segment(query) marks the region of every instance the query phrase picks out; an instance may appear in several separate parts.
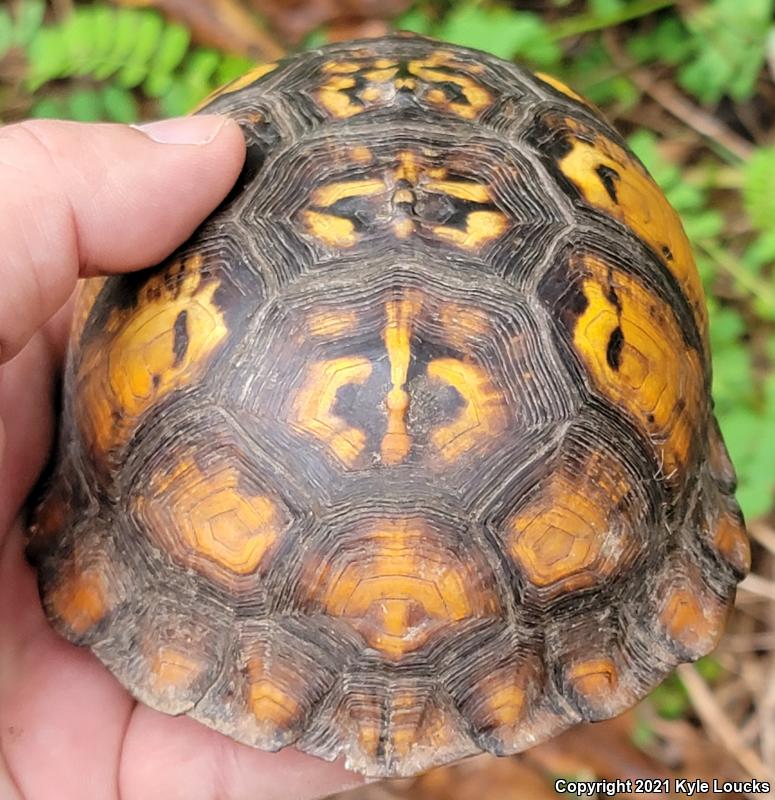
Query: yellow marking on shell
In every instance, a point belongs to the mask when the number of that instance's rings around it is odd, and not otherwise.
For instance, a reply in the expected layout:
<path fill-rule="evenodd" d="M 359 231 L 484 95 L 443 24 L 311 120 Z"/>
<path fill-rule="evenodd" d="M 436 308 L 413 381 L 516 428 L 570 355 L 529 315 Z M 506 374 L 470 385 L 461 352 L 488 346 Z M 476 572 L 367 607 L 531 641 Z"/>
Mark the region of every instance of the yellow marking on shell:
<path fill-rule="evenodd" d="M 340 119 L 345 119 L 358 114 L 364 110 L 362 106 L 352 101 L 343 90 L 355 86 L 355 81 L 350 79 L 330 81 L 316 92 L 316 96 L 321 105 L 334 117 Z"/>
<path fill-rule="evenodd" d="M 353 467 L 365 449 L 366 437 L 363 431 L 353 427 L 333 412 L 339 390 L 349 384 L 362 384 L 371 376 L 372 366 L 369 360 L 361 357 L 343 357 L 315 363 L 308 368 L 306 379 L 294 400 L 290 423 L 326 444 L 333 454 L 346 466 Z"/>
<path fill-rule="evenodd" d="M 435 55 L 423 60 L 409 61 L 408 71 L 425 82 L 441 84 L 455 83 L 468 102 L 453 101 L 441 87 L 432 87 L 425 92 L 424 98 L 433 105 L 449 111 L 464 119 L 476 119 L 482 111 L 492 104 L 493 100 L 492 96 L 485 87 L 464 72 L 451 72 L 447 70 L 462 67 L 459 63 L 453 61 L 451 57 Z M 465 69 L 470 72 L 475 71 L 466 64 Z M 435 68 L 440 66 L 447 68 L 443 71 Z"/>
<path fill-rule="evenodd" d="M 404 760 L 419 748 L 432 748 L 436 752 L 454 743 L 458 727 L 457 721 L 450 719 L 448 713 L 419 691 L 398 685 L 392 688 L 385 699 L 372 696 L 363 696 L 353 705 L 348 726 L 357 731 L 358 742 L 362 751 L 371 759 L 386 758 L 392 760 Z"/>
<path fill-rule="evenodd" d="M 83 279 L 78 282 L 78 288 L 74 305 L 70 339 L 72 345 L 77 346 L 81 338 L 94 303 L 108 279 L 104 277 Z"/>
<path fill-rule="evenodd" d="M 629 414 L 654 442 L 661 457 L 664 473 L 669 476 L 687 466 L 696 438 L 696 420 L 700 420 L 705 402 L 703 371 L 698 353 L 684 344 L 680 325 L 673 312 L 660 298 L 648 291 L 631 277 L 619 272 L 611 274 L 608 265 L 588 255 L 583 261 L 588 276 L 582 283 L 588 306 L 577 320 L 574 332 L 574 343 L 598 391 Z M 618 334 L 620 338 L 618 368 L 612 367 L 608 355 L 612 340 Z M 615 291 L 616 299 L 611 296 L 611 288 Z"/>
<path fill-rule="evenodd" d="M 401 78 L 394 81 L 394 85 L 396 89 L 406 89 L 410 91 L 416 91 L 417 85 L 416 79 L 410 78 Z"/>
<path fill-rule="evenodd" d="M 507 425 L 506 405 L 503 395 L 493 384 L 485 369 L 478 365 L 450 358 L 432 360 L 428 365 L 427 374 L 430 379 L 452 386 L 459 394 L 464 404 L 457 417 L 448 424 L 437 427 L 431 434 L 431 441 L 444 459 L 449 462 L 455 461 L 468 451 L 485 441 L 501 434 Z"/>
<path fill-rule="evenodd" d="M 171 689 L 182 689 L 190 687 L 202 673 L 203 667 L 201 661 L 192 658 L 180 649 L 168 646 L 164 646 L 158 649 L 154 654 L 151 661 L 150 670 L 155 690 L 161 692 Z"/>
<path fill-rule="evenodd" d="M 354 224 L 346 218 L 310 210 L 305 210 L 302 215 L 309 233 L 329 246 L 338 247 L 351 247 L 357 240 Z"/>
<path fill-rule="evenodd" d="M 197 255 L 178 262 L 151 278 L 141 291 L 136 307 L 112 310 L 101 336 L 97 337 L 84 348 L 77 369 L 76 416 L 86 441 L 99 462 L 103 465 L 109 451 L 127 442 L 143 415 L 168 395 L 193 383 L 201 377 L 228 334 L 227 323 L 215 300 L 219 282 L 205 280 L 202 270 L 202 258 Z M 187 343 L 184 354 L 176 352 L 176 321 L 184 313 Z M 168 281 L 171 275 L 177 280 L 172 287 Z"/>
<path fill-rule="evenodd" d="M 398 154 L 398 167 L 396 168 L 394 177 L 395 181 L 403 180 L 413 185 L 417 185 L 421 172 L 416 155 L 413 151 L 403 151 Z"/>
<path fill-rule="evenodd" d="M 386 305 L 387 324 L 383 332 L 383 337 L 390 365 L 391 388 L 386 398 L 387 414 L 387 431 L 381 442 L 381 457 L 383 464 L 394 465 L 402 463 L 410 451 L 412 440 L 406 429 L 406 418 L 410 399 L 405 387 L 411 356 L 411 344 L 412 322 L 421 309 L 421 300 L 416 293 L 404 299 L 389 301 Z"/>
<path fill-rule="evenodd" d="M 567 673 L 568 680 L 576 692 L 588 703 L 593 706 L 604 706 L 617 690 L 619 681 L 617 667 L 609 657 L 599 657 L 577 663 L 570 667 Z"/>
<path fill-rule="evenodd" d="M 482 309 L 473 308 L 450 302 L 443 304 L 439 313 L 439 321 L 443 330 L 445 340 L 455 347 L 462 349 L 473 339 L 481 339 L 491 333 L 491 323 L 486 311 Z"/>
<path fill-rule="evenodd" d="M 298 717 L 300 709 L 299 704 L 278 681 L 273 674 L 273 663 L 257 657 L 252 657 L 248 662 L 247 666 L 248 688 L 248 705 L 257 722 L 270 725 L 277 728 L 286 728 Z"/>
<path fill-rule="evenodd" d="M 361 196 L 370 196 L 384 192 L 386 188 L 384 182 L 379 179 L 365 179 L 332 183 L 318 188 L 312 192 L 311 201 L 316 205 L 322 207 L 328 207 L 345 198 Z"/>
<path fill-rule="evenodd" d="M 361 99 L 368 103 L 374 103 L 382 98 L 384 94 L 383 90 L 376 86 L 367 86 L 360 93 Z"/>
<path fill-rule="evenodd" d="M 363 164 L 372 162 L 372 151 L 368 148 L 364 146 L 354 146 L 350 152 L 353 161 Z"/>
<path fill-rule="evenodd" d="M 390 733 L 393 755 L 399 759 L 406 759 L 416 747 L 430 747 L 436 750 L 451 742 L 456 726 L 440 708 L 427 702 L 418 702 L 417 694 L 409 689 L 393 694 L 392 711 L 390 722 Z"/>
<path fill-rule="evenodd" d="M 459 247 L 471 251 L 477 250 L 483 245 L 500 237 L 506 230 L 508 226 L 508 219 L 501 211 L 471 211 L 466 218 L 466 228 L 462 231 L 456 228 L 441 225 L 432 227 L 433 232 L 440 238 L 451 242 Z"/>
<path fill-rule="evenodd" d="M 229 82 L 213 91 L 195 106 L 193 113 L 202 109 L 215 99 L 224 95 L 231 94 L 249 86 L 269 74 L 275 71 L 279 65 L 275 61 L 258 66 L 239 77 Z"/>
<path fill-rule="evenodd" d="M 530 689 L 541 685 L 540 673 L 536 660 L 529 660 L 520 664 L 512 661 L 505 665 L 496 667 L 486 674 L 475 684 L 466 705 L 465 715 L 470 718 L 477 729 L 491 731 L 504 728 L 512 729 L 523 720 L 530 707 Z"/>
<path fill-rule="evenodd" d="M 521 718 L 523 711 L 525 696 L 523 688 L 513 683 L 499 686 L 491 690 L 487 696 L 489 711 L 489 717 L 492 723 L 498 726 L 516 724 Z"/>
<path fill-rule="evenodd" d="M 97 568 L 80 570 L 73 568 L 65 572 L 48 596 L 47 603 L 49 608 L 75 635 L 82 635 L 102 620 L 111 609 L 112 599 L 103 574 Z"/>
<path fill-rule="evenodd" d="M 146 520 L 153 537 L 165 547 L 173 536 L 173 547 L 187 566 L 201 569 L 217 578 L 219 573 L 201 565 L 201 558 L 236 575 L 246 575 L 255 572 L 265 557 L 274 547 L 286 523 L 285 515 L 274 500 L 262 493 L 249 493 L 240 486 L 240 474 L 235 467 L 223 466 L 216 470 L 204 471 L 190 458 L 181 458 L 175 466 L 167 470 L 159 470 L 151 478 L 147 494 L 136 498 L 139 515 Z M 183 547 L 174 548 L 175 541 Z"/>
<path fill-rule="evenodd" d="M 412 220 L 406 217 L 395 220 L 392 224 L 392 229 L 397 238 L 402 239 L 408 238 L 415 230 L 415 226 Z"/>
<path fill-rule="evenodd" d="M 357 72 L 361 69 L 361 65 L 356 62 L 338 61 L 328 61 L 321 68 L 324 73 L 352 73 Z"/>
<path fill-rule="evenodd" d="M 391 66 L 383 68 L 371 70 L 364 73 L 364 77 L 369 81 L 377 83 L 384 83 L 393 78 L 398 70 L 397 66 Z M 373 89 L 377 87 L 369 87 Z"/>
<path fill-rule="evenodd" d="M 750 572 L 751 562 L 751 553 L 750 544 L 744 524 L 741 519 L 727 512 L 722 511 L 712 530 L 713 542 L 717 550 L 726 561 L 739 573 L 744 574 Z"/>
<path fill-rule="evenodd" d="M 618 503 L 624 499 L 632 489 L 631 482 L 623 464 L 604 451 L 592 452 L 580 470 L 563 467 L 554 472 L 538 494 L 508 522 L 508 549 L 529 581 L 540 588 L 555 585 L 554 592 L 566 592 L 594 585 L 617 569 L 623 569 L 622 554 L 630 532 L 620 530 L 617 552 L 608 541 L 612 516 Z"/>
<path fill-rule="evenodd" d="M 458 180 L 460 181 L 428 181 L 424 186 L 425 189 L 430 191 L 444 194 L 461 199 L 477 203 L 488 203 L 492 201 L 492 196 L 487 186 L 476 182 Z"/>
<path fill-rule="evenodd" d="M 496 615 L 499 607 L 497 597 L 486 581 L 477 578 L 473 567 L 444 548 L 422 518 L 409 517 L 400 519 L 382 519 L 373 521 L 360 535 L 358 556 L 337 569 L 328 564 L 323 581 L 315 581 L 322 589 L 321 600 L 328 614 L 346 619 L 366 640 L 369 645 L 394 661 L 421 647 L 434 631 L 468 618 Z"/>
<path fill-rule="evenodd" d="M 665 597 L 659 619 L 668 637 L 678 644 L 693 658 L 706 654 L 716 646 L 723 632 L 723 624 L 728 609 L 715 597 L 706 591 L 696 589 L 699 578 L 693 573 L 690 578 L 693 584 L 671 587 Z"/>
<path fill-rule="evenodd" d="M 415 200 L 415 196 L 412 190 L 407 188 L 402 188 L 395 192 L 393 196 L 393 201 L 395 204 L 404 203 L 413 203 Z"/>
<path fill-rule="evenodd" d="M 590 106 L 589 102 L 582 96 L 577 93 L 563 82 L 551 75 L 536 71 L 535 75 L 538 79 L 547 84 L 562 94 L 585 105 Z"/>
<path fill-rule="evenodd" d="M 358 316 L 354 310 L 343 310 L 339 311 L 327 310 L 311 312 L 306 319 L 309 333 L 316 337 L 335 337 L 354 330 L 357 326 Z"/>
<path fill-rule="evenodd" d="M 668 202 L 663 193 L 641 165 L 621 147 L 601 134 L 595 133 L 591 143 L 574 136 L 571 150 L 559 162 L 560 169 L 579 189 L 587 202 L 619 219 L 647 244 L 677 280 L 694 311 L 701 335 L 705 336 L 707 320 L 704 292 L 689 243 L 678 215 Z M 616 199 L 611 197 L 597 170 L 602 167 L 614 170 L 619 178 L 613 178 Z M 582 131 L 579 123 L 567 119 L 571 131 Z"/>

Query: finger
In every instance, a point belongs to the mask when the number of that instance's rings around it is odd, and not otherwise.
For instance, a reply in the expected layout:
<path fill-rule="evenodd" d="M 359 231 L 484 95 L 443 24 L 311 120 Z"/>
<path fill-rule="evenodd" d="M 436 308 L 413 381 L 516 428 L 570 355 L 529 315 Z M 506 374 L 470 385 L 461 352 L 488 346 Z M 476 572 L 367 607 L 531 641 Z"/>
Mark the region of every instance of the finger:
<path fill-rule="evenodd" d="M 0 239 L 3 243 L 0 266 L 0 360 L 7 360 L 19 351 L 34 332 L 68 299 L 79 275 L 130 270 L 156 263 L 182 242 L 229 191 L 244 161 L 244 141 L 237 123 L 224 117 L 204 115 L 154 123 L 142 129 L 108 124 L 90 125 L 56 121 L 31 121 L 0 128 Z"/>
<path fill-rule="evenodd" d="M 36 334 L 18 356 L 0 368 L 0 544 L 43 465 L 53 435 L 54 377 L 56 372 L 51 349 L 42 334 Z"/>
<path fill-rule="evenodd" d="M 277 753 L 268 753 L 235 742 L 187 717 L 170 717 L 139 704 L 135 708 L 124 739 L 119 778 L 119 796 L 124 800 L 167 800 L 172 797 L 190 800 L 247 800 L 314 800 L 363 784 L 363 778 L 345 770 L 341 762 L 330 763 L 289 748 Z"/>

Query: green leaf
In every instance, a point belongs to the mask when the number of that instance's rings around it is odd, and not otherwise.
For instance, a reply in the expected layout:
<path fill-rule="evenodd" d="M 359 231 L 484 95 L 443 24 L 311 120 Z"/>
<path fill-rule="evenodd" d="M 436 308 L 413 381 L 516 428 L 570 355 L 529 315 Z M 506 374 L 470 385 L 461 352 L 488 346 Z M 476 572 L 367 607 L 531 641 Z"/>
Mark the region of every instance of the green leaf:
<path fill-rule="evenodd" d="M 76 89 L 70 94 L 67 104 L 67 117 L 73 120 L 87 122 L 98 121 L 104 118 L 102 101 L 100 95 L 96 89 Z"/>
<path fill-rule="evenodd" d="M 422 35 L 428 35 L 432 33 L 433 23 L 425 10 L 421 7 L 415 7 L 397 18 L 393 22 L 393 27 L 398 30 L 403 30 L 413 32 Z"/>
<path fill-rule="evenodd" d="M 11 46 L 13 42 L 14 32 L 14 26 L 9 12 L 5 9 L 0 8 L 0 58 L 2 58 Z"/>
<path fill-rule="evenodd" d="M 29 112 L 29 116 L 33 118 L 60 119 L 65 117 L 67 113 L 65 104 L 57 98 L 45 97 L 34 103 Z"/>
<path fill-rule="evenodd" d="M 107 85 L 102 88 L 101 93 L 102 105 L 105 111 L 107 118 L 111 121 L 123 123 L 132 123 L 137 121 L 139 117 L 139 110 L 137 102 L 134 96 L 130 91 L 118 86 L 112 85 Z"/>
<path fill-rule="evenodd" d="M 678 719 L 685 715 L 690 707 L 689 698 L 683 685 L 674 672 L 650 693 L 650 698 L 660 716 L 667 719 Z"/>
<path fill-rule="evenodd" d="M 95 66 L 95 51 L 97 51 L 97 59 L 99 59 L 98 48 L 99 44 L 94 27 L 94 16 L 93 9 L 89 7 L 78 8 L 67 17 L 61 28 L 61 33 L 67 43 L 68 53 L 67 71 L 68 75 L 85 75 L 91 73 Z"/>
<path fill-rule="evenodd" d="M 176 24 L 171 24 L 164 29 L 157 49 L 150 64 L 148 76 L 143 87 L 145 93 L 152 97 L 159 97 L 167 91 L 171 84 L 173 71 L 177 68 L 186 56 L 190 43 L 190 35 L 188 29 Z"/>
<path fill-rule="evenodd" d="M 128 56 L 116 79 L 119 84 L 126 88 L 132 88 L 140 84 L 147 76 L 151 60 L 159 44 L 164 28 L 164 22 L 161 16 L 155 12 L 146 12 L 139 19 L 139 23 L 137 27 L 137 37 L 134 47 Z"/>
<path fill-rule="evenodd" d="M 618 75 L 608 52 L 599 40 L 589 42 L 574 60 L 573 70 L 580 77 L 570 82 L 577 84 L 585 96 L 594 103 L 604 106 L 616 103 L 626 108 L 634 106 L 640 97 L 639 92 L 625 75 Z"/>
<path fill-rule="evenodd" d="M 434 32 L 436 36 L 451 43 L 481 49 L 508 60 L 519 55 L 536 66 L 547 67 L 559 62 L 561 54 L 558 46 L 552 39 L 548 28 L 538 15 L 528 12 L 518 12 L 502 6 L 482 6 L 475 2 L 465 2 L 454 7 Z"/>
<path fill-rule="evenodd" d="M 200 98 L 191 89 L 185 81 L 176 80 L 165 94 L 159 100 L 161 112 L 163 116 L 180 116 L 188 113 L 196 104 Z"/>
<path fill-rule="evenodd" d="M 14 43 L 24 46 L 30 42 L 40 28 L 44 19 L 46 7 L 45 0 L 22 0 L 17 9 L 13 34 L 13 39 Z"/>
<path fill-rule="evenodd" d="M 243 75 L 256 66 L 255 62 L 243 56 L 232 54 L 225 54 L 220 61 L 217 69 L 213 77 L 216 87 L 222 85 Z"/>
<path fill-rule="evenodd" d="M 676 16 L 671 15 L 658 20 L 653 30 L 631 36 L 627 42 L 627 48 L 631 56 L 639 63 L 645 63 L 654 61 L 672 65 L 683 64 L 696 49 L 696 45 L 682 21 Z"/>
<path fill-rule="evenodd" d="M 34 92 L 46 82 L 63 76 L 67 71 L 69 48 L 59 29 L 53 29 L 41 28 L 35 35 L 27 48 L 28 72 L 25 81 L 27 89 Z"/>
<path fill-rule="evenodd" d="M 135 46 L 139 31 L 142 15 L 146 13 L 130 8 L 122 8 L 112 12 L 114 32 L 113 46 L 101 64 L 94 72 L 94 77 L 99 80 L 105 79 L 119 70 L 128 60 Z"/>
<path fill-rule="evenodd" d="M 614 16 L 620 13 L 624 10 L 625 6 L 624 0 L 588 0 L 589 12 L 598 17 L 605 17 Z"/>
<path fill-rule="evenodd" d="M 725 94 L 738 101 L 749 99 L 752 95 L 757 77 L 764 61 L 768 34 L 772 25 L 773 0 L 712 0 L 698 6 L 686 16 L 686 20 L 695 49 L 695 55 L 679 70 L 678 77 L 682 86 L 705 104 L 717 103 Z"/>
<path fill-rule="evenodd" d="M 743 199 L 746 210 L 755 226 L 764 231 L 770 231 L 775 229 L 775 193 L 772 189 L 775 184 L 775 147 L 757 149 L 743 167 Z"/>

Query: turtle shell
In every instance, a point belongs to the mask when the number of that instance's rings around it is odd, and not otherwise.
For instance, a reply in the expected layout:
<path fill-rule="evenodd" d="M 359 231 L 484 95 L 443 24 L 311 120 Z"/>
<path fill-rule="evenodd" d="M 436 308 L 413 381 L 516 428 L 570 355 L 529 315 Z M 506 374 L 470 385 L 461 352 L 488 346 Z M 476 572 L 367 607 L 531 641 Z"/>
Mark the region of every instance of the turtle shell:
<path fill-rule="evenodd" d="M 290 745 L 373 776 L 406 775 L 480 751 L 514 754 L 580 721 L 605 719 L 636 703 L 679 661 L 695 659 L 714 648 L 750 554 L 734 494 L 735 477 L 712 411 L 706 311 L 702 286 L 680 221 L 640 162 L 594 108 L 558 81 L 473 50 L 401 35 L 325 47 L 259 68 L 219 90 L 203 109 L 238 119 L 249 143 L 243 172 L 230 196 L 170 260 L 137 274 L 85 282 L 76 311 L 65 377 L 60 447 L 29 540 L 47 614 L 64 637 L 91 648 L 133 695 L 157 710 L 188 715 L 242 742 L 272 751 Z"/>

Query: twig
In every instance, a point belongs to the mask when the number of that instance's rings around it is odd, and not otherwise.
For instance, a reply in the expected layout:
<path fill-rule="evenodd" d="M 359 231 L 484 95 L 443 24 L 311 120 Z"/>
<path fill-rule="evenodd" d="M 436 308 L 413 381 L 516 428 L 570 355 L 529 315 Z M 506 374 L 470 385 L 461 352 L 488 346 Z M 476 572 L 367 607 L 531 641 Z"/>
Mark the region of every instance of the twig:
<path fill-rule="evenodd" d="M 705 727 L 716 736 L 720 743 L 745 771 L 750 776 L 759 780 L 773 782 L 773 778 L 757 754 L 750 748 L 745 746 L 737 729 L 717 702 L 711 690 L 692 665 L 684 664 L 677 668 L 678 673 L 688 694 L 693 707 Z"/>
<path fill-rule="evenodd" d="M 738 586 L 738 590 L 749 593 L 768 600 L 775 601 L 775 581 L 769 580 L 751 572 Z"/>
<path fill-rule="evenodd" d="M 750 536 L 769 551 L 773 555 L 775 555 L 775 531 L 772 527 L 761 521 L 749 522 L 747 526 Z"/>

